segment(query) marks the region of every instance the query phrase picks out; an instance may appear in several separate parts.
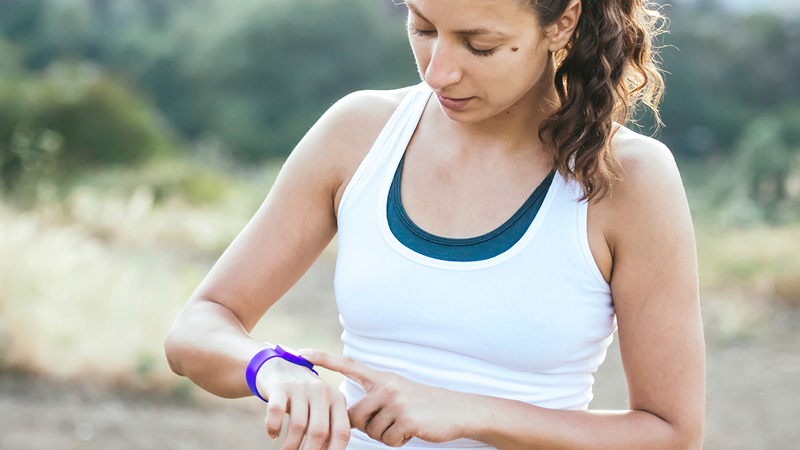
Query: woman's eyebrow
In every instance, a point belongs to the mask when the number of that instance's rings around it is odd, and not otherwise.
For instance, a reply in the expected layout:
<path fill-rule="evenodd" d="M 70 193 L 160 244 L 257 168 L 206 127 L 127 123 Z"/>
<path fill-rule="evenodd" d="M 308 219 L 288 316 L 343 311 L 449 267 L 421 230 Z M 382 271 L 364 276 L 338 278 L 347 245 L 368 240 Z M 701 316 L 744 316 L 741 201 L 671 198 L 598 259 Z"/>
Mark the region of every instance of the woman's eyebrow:
<path fill-rule="evenodd" d="M 490 30 L 486 28 L 472 28 L 474 29 L 460 30 L 453 33 L 464 36 L 473 36 L 489 34 L 490 35 L 494 35 L 500 37 L 508 37 L 507 34 L 500 31 Z M 405 3 L 411 11 L 420 18 L 426 22 L 431 23 L 415 6 L 407 2 Z"/>
<path fill-rule="evenodd" d="M 499 31 L 490 30 L 485 28 L 475 28 L 473 29 L 456 31 L 455 34 L 466 36 L 471 36 L 482 35 L 486 34 L 493 35 L 501 37 L 507 37 L 507 34 Z"/>

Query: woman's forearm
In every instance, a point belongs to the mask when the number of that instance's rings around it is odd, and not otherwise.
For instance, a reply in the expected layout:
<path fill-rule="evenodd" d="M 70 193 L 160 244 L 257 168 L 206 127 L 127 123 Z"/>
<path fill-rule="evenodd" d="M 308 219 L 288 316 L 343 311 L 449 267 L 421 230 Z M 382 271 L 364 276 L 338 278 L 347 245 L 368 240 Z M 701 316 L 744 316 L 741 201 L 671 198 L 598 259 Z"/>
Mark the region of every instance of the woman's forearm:
<path fill-rule="evenodd" d="M 244 377 L 246 367 L 251 357 L 270 344 L 252 339 L 236 317 L 229 309 L 215 302 L 201 299 L 193 299 L 173 324 L 165 341 L 165 350 L 170 366 L 175 373 L 186 377 L 205 390 L 220 397 L 237 398 L 251 395 Z"/>
<path fill-rule="evenodd" d="M 245 378 L 246 368 L 251 358 L 269 344 L 252 339 L 243 325 L 241 319 L 228 308 L 212 301 L 193 297 L 175 322 L 167 337 L 165 348 L 170 365 L 175 372 L 188 377 L 197 385 L 218 396 L 229 398 L 245 397 L 251 394 Z M 345 396 L 305 367 L 281 358 L 271 358 L 262 365 L 255 376 L 255 387 L 262 398 L 269 399 L 266 420 L 266 431 L 273 440 L 281 434 L 286 413 L 289 417 L 282 449 L 297 450 L 302 446 L 308 450 L 345 450 L 350 436 L 350 427 Z"/>
<path fill-rule="evenodd" d="M 482 442 L 500 450 L 541 449 L 587 449 L 598 450 L 611 449 L 620 450 L 624 449 L 639 450 L 680 449 L 691 450 L 700 449 L 702 442 L 702 423 L 681 428 L 645 411 L 580 411 L 547 409 L 512 400 L 483 396 L 475 396 L 476 407 L 473 421 L 465 429 L 464 437 Z"/>

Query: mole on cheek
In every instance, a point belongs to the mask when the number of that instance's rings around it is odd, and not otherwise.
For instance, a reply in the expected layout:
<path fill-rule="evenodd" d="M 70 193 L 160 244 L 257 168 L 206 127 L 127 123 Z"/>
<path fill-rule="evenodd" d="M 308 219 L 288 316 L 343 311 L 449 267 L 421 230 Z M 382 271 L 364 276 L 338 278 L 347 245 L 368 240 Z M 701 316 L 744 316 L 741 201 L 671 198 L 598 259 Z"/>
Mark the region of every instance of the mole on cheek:
<path fill-rule="evenodd" d="M 517 52 L 519 49 L 519 47 L 515 46 L 514 46 L 510 49 L 514 52 Z"/>

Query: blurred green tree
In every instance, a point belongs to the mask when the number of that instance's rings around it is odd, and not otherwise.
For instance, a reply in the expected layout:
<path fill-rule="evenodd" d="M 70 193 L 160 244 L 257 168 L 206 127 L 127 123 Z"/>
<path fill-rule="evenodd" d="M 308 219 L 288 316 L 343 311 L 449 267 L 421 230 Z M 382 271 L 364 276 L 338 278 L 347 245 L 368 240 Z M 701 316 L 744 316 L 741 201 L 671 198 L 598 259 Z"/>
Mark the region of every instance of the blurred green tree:
<path fill-rule="evenodd" d="M 250 162 L 276 156 L 285 156 L 324 110 L 342 96 L 357 89 L 399 87 L 419 81 L 400 16 L 386 13 L 389 6 L 370 0 L 322 0 L 297 2 L 278 0 L 227 2 L 220 0 L 150 0 L 138 3 L 118 0 L 34 0 L 36 5 L 23 5 L 25 0 L 7 0 L 0 4 L 0 17 L 7 10 L 13 18 L 0 23 L 0 32 L 25 48 L 23 58 L 28 70 L 40 70 L 64 58 L 87 59 L 124 73 L 150 93 L 165 116 L 185 136 L 192 140 L 211 134 L 220 137 L 240 161 Z"/>
<path fill-rule="evenodd" d="M 419 80 L 401 21 L 403 14 L 386 13 L 394 8 L 390 0 L 243 0 L 233 3 L 222 0 L 0 0 L 0 34 L 12 42 L 27 70 L 38 71 L 65 59 L 88 60 L 112 70 L 116 76 L 141 87 L 180 134 L 192 141 L 219 137 L 239 161 L 250 162 L 287 154 L 316 118 L 338 98 L 356 89 L 400 87 Z M 730 13 L 712 0 L 698 0 L 663 7 L 670 20 L 670 33 L 664 36 L 662 52 L 667 88 L 661 110 L 665 126 L 659 136 L 676 154 L 704 158 L 730 155 L 747 124 L 759 117 L 800 101 L 800 24 L 769 14 L 743 16 Z M 641 122 L 648 129 L 646 117 Z"/>
<path fill-rule="evenodd" d="M 294 2 L 279 0 L 228 2 L 220 0 L 149 0 L 141 3 L 112 0 L 35 0 L 36 5 L 23 6 L 23 0 L 8 0 L 0 4 L 0 16 L 6 10 L 13 12 L 5 22 L 0 22 L 0 31 L 24 47 L 24 60 L 29 70 L 40 70 L 65 57 L 91 60 L 128 75 L 151 93 L 162 112 L 183 135 L 194 140 L 211 133 L 223 139 L 235 157 L 249 163 L 276 156 L 285 156 L 325 109 L 344 95 L 357 89 L 398 87 L 419 81 L 400 17 L 386 13 L 387 6 L 368 0 L 335 0 Z"/>
<path fill-rule="evenodd" d="M 713 1 L 701 0 L 694 3 L 676 3 L 665 10 L 670 19 L 670 33 L 664 36 L 663 65 L 667 89 L 661 112 L 665 126 L 661 138 L 674 152 L 689 156 L 727 155 L 734 151 L 734 145 L 747 124 L 759 117 L 800 101 L 800 24 L 787 22 L 774 15 L 764 14 L 741 16 L 730 13 Z"/>
<path fill-rule="evenodd" d="M 763 115 L 749 122 L 733 147 L 732 157 L 718 170 L 712 183 L 715 206 L 732 217 L 734 224 L 740 225 L 755 221 L 757 223 L 762 221 L 776 223 L 800 219 L 800 192 L 796 192 L 800 186 L 793 186 L 800 178 L 800 106 L 795 106 L 776 113 Z M 743 209 L 742 205 L 748 205 L 749 213 Z M 747 217 L 742 221 L 742 213 Z"/>
<path fill-rule="evenodd" d="M 44 76 L 19 80 L 0 80 L 0 177 L 6 190 L 13 190 L 20 182 L 36 180 L 44 176 L 68 175 L 92 168 L 141 163 L 154 157 L 174 154 L 174 141 L 155 108 L 140 98 L 129 89 L 106 76 L 96 67 L 85 64 L 52 64 Z"/>

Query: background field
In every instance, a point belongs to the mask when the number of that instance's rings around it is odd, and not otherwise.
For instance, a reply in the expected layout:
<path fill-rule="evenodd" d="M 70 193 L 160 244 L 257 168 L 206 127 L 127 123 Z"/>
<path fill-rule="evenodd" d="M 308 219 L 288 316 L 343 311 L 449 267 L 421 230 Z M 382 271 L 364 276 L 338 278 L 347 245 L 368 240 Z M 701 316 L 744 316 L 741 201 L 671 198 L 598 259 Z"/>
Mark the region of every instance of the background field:
<path fill-rule="evenodd" d="M 4 0 L 0 2 L 0 422 L 0 449 L 279 448 L 263 432 L 264 405 L 252 399 L 220 401 L 170 372 L 163 354 L 163 340 L 171 323 L 194 288 L 264 199 L 285 157 L 308 126 L 338 97 L 356 89 L 398 87 L 418 81 L 402 28 L 403 10 L 386 1 L 322 0 L 294 3 L 272 0 L 225 3 L 214 0 Z M 800 24 L 796 10 L 775 8 L 782 14 L 737 6 L 736 13 L 705 1 L 679 3 L 663 10 L 671 18 L 671 33 L 663 37 L 667 90 L 659 138 L 671 147 L 681 167 L 696 227 L 708 362 L 707 449 L 800 450 L 800 393 L 795 386 L 800 377 L 800 82 Z M 335 240 L 301 281 L 264 318 L 253 334 L 264 340 L 340 352 L 339 326 L 332 286 Z M 625 408 L 627 395 L 618 350 L 614 347 L 598 373 L 592 409 Z M 650 117 L 640 117 L 641 131 L 650 135 Z M 338 377 L 327 372 L 326 380 L 338 384 Z"/>

